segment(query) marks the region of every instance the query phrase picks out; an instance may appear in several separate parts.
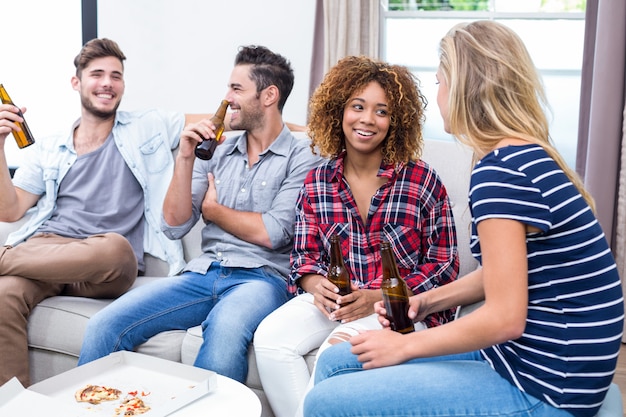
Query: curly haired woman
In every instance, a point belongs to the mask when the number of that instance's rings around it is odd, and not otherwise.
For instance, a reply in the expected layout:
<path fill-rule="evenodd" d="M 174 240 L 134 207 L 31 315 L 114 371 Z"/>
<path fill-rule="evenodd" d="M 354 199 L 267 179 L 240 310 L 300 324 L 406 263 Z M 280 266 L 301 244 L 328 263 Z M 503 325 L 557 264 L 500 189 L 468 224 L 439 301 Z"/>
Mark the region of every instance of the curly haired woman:
<path fill-rule="evenodd" d="M 362 57 L 346 57 L 329 71 L 311 99 L 308 129 L 313 151 L 327 158 L 327 162 L 309 172 L 297 201 L 294 246 L 291 256 L 290 290 L 297 296 L 266 317 L 256 331 L 254 344 L 258 368 L 265 392 L 276 417 L 292 417 L 299 414 L 298 408 L 308 389 L 310 375 L 303 355 L 317 348 L 321 351 L 363 330 L 382 329 L 372 306 L 383 297 L 380 288 L 382 276 L 380 253 L 381 242 L 387 240 L 392 243 L 400 272 L 413 292 L 418 293 L 453 282 L 459 272 L 454 223 L 447 193 L 435 171 L 419 159 L 423 143 L 422 130 L 426 101 L 418 89 L 418 82 L 407 68 Z M 344 296 L 337 296 L 338 289 L 327 278 L 331 237 L 334 233 L 340 236 L 343 257 L 352 282 L 352 292 Z M 431 314 L 414 326 L 419 330 L 440 325 L 452 319 L 453 310 Z"/>

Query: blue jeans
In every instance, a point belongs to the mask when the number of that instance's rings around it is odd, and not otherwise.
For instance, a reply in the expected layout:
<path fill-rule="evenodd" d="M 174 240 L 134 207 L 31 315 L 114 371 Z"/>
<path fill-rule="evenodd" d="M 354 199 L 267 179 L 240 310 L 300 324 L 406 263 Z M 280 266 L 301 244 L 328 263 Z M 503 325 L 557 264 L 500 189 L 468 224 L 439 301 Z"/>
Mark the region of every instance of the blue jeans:
<path fill-rule="evenodd" d="M 572 417 L 569 412 L 555 408 L 546 403 L 524 393 L 497 374 L 482 357 L 479 352 L 413 360 L 400 365 L 363 371 L 362 365 L 350 351 L 351 343 L 346 342 L 331 346 L 318 357 L 315 379 L 316 384 L 306 397 L 304 405 L 305 417 L 390 416 L 399 417 L 418 416 L 422 417 L 429 416 L 464 417 L 472 416 L 543 417 Z"/>
<path fill-rule="evenodd" d="M 93 316 L 88 323 L 79 360 L 80 365 L 105 356 L 112 352 L 122 350 L 132 350 L 157 334 L 169 330 L 184 330 L 202 324 L 203 342 L 194 364 L 198 367 L 208 369 L 243 383 L 248 373 L 247 354 L 248 348 L 257 327 L 264 317 L 287 301 L 289 297 L 284 279 L 277 275 L 271 275 L 261 268 L 249 269 L 223 267 L 214 262 L 206 274 L 187 272 L 175 277 L 163 278 L 130 291 Z"/>

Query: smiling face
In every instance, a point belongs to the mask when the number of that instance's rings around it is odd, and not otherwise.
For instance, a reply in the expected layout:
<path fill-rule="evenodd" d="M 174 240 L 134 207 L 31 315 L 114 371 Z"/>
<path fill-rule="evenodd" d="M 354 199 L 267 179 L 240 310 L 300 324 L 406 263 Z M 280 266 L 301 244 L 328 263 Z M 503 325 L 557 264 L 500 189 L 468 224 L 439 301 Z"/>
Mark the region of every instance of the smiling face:
<path fill-rule="evenodd" d="M 246 64 L 242 65 L 237 65 L 233 68 L 229 82 L 229 90 L 226 99 L 229 101 L 232 112 L 230 126 L 234 130 L 244 130 L 251 131 L 262 125 L 264 114 L 259 92 L 257 94 L 257 87 L 254 81 L 250 77 L 251 65 Z"/>
<path fill-rule="evenodd" d="M 72 86 L 80 94 L 83 110 L 97 117 L 104 119 L 114 117 L 116 111 L 120 104 L 125 88 L 122 63 L 117 57 L 105 57 L 93 59 L 82 71 L 79 79 L 76 75 L 72 79 Z"/>
<path fill-rule="evenodd" d="M 387 97 L 382 87 L 377 82 L 373 81 L 366 85 L 364 89 L 353 94 L 348 100 L 344 109 L 342 127 L 346 139 L 345 144 L 348 154 L 360 153 L 363 154 L 371 154 L 375 152 L 380 154 L 380 150 L 389 130 L 390 120 Z"/>

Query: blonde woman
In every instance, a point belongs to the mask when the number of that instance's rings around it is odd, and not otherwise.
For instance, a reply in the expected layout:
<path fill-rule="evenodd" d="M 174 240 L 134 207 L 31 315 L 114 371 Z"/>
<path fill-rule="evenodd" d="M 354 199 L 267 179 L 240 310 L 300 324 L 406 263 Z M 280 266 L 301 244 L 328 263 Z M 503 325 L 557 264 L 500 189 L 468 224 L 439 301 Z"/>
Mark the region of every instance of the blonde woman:
<path fill-rule="evenodd" d="M 602 230 L 593 213 L 593 202 L 572 170 L 567 167 L 550 142 L 541 81 L 523 43 L 511 29 L 492 21 L 481 21 L 455 26 L 441 41 L 437 100 L 446 130 L 474 150 L 476 162 L 471 176 L 469 200 L 472 217 L 471 247 L 482 268 L 450 284 L 412 297 L 409 315 L 415 320 L 443 309 L 484 300 L 482 307 L 453 322 L 404 336 L 387 329 L 362 333 L 325 351 L 318 360 L 315 386 L 305 400 L 305 416 L 478 416 L 589 417 L 597 415 L 615 370 L 623 324 L 623 299 L 618 272 Z M 388 326 L 381 303 L 375 305 L 382 325 Z M 368 395 L 354 396 L 357 388 Z"/>

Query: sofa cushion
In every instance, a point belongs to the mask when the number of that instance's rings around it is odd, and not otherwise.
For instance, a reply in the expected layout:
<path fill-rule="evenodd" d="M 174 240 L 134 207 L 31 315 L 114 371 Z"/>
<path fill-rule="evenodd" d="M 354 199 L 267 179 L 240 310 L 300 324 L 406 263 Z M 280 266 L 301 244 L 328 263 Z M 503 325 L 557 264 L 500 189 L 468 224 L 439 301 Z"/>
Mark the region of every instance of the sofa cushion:
<path fill-rule="evenodd" d="M 94 299 L 81 297 L 63 296 L 56 296 L 45 299 L 34 308 L 28 320 L 28 339 L 29 347 L 41 351 L 57 352 L 78 358 L 85 330 L 90 317 L 114 300 L 108 299 Z M 186 332 L 182 331 L 168 331 L 155 336 L 136 349 L 139 352 L 179 362 L 181 357 L 181 344 Z M 156 277 L 138 277 L 131 289 L 144 285 L 154 280 L 164 278 Z"/>
<path fill-rule="evenodd" d="M 110 300 L 103 300 L 65 296 L 56 296 L 44 300 L 38 304 L 31 314 L 28 321 L 28 342 L 30 347 L 58 352 L 78 357 L 82 343 L 83 335 L 89 318 L 98 311 L 110 303 Z"/>

